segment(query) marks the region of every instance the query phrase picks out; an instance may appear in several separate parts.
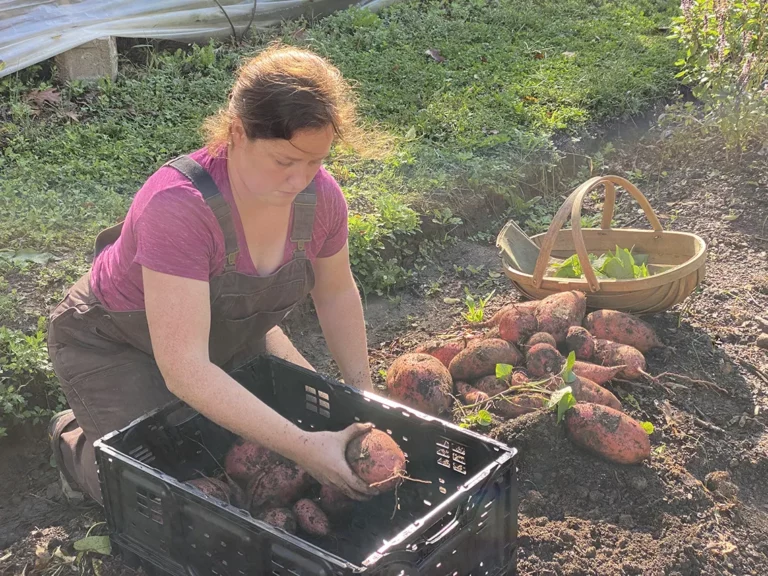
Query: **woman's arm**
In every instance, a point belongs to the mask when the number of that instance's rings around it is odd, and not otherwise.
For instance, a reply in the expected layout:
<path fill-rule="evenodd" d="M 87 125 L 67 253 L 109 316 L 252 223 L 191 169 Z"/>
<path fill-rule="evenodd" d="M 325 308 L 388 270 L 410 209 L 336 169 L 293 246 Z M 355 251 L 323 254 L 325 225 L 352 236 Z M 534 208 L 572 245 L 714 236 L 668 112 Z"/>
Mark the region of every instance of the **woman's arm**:
<path fill-rule="evenodd" d="M 346 383 L 364 390 L 373 391 L 368 356 L 366 332 L 361 299 L 350 269 L 348 243 L 336 254 L 327 258 L 319 258 L 314 262 L 315 286 L 311 293 L 325 339 L 332 355 L 339 367 Z"/>
<path fill-rule="evenodd" d="M 321 483 L 335 485 L 353 498 L 375 493 L 351 471 L 343 457 L 347 442 L 369 428 L 365 426 L 348 427 L 344 432 L 305 432 L 267 406 L 221 369 L 210 362 L 208 354 L 210 322 L 209 283 L 161 273 L 143 267 L 143 280 L 146 310 L 154 356 L 170 392 L 214 422 L 251 442 L 260 444 L 298 463 Z"/>

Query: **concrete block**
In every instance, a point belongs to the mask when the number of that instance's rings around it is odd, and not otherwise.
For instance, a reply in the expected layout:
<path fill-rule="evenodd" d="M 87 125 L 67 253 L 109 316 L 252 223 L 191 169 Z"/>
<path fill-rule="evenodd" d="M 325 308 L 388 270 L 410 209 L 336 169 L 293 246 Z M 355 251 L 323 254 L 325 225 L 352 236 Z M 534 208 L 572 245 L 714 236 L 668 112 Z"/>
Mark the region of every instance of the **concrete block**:
<path fill-rule="evenodd" d="M 109 37 L 102 39 L 97 39 L 58 55 L 56 60 L 61 80 L 65 82 L 74 80 L 91 81 L 106 77 L 115 80 L 118 71 L 117 60 L 117 49 L 114 37 Z"/>

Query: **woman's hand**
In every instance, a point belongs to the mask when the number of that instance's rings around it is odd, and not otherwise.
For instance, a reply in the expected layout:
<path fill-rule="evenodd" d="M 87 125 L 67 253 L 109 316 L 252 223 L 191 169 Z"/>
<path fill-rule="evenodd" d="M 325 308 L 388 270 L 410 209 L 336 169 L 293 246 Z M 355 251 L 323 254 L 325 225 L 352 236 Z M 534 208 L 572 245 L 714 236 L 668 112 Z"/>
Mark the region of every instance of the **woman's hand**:
<path fill-rule="evenodd" d="M 296 462 L 306 470 L 314 478 L 323 485 L 333 486 L 354 500 L 365 500 L 378 494 L 377 490 L 368 486 L 364 481 L 353 472 L 346 460 L 346 448 L 349 442 L 358 436 L 367 432 L 372 428 L 372 424 L 364 424 L 356 423 L 339 432 L 312 432 L 307 434 L 305 443 L 301 449 L 299 457 Z"/>

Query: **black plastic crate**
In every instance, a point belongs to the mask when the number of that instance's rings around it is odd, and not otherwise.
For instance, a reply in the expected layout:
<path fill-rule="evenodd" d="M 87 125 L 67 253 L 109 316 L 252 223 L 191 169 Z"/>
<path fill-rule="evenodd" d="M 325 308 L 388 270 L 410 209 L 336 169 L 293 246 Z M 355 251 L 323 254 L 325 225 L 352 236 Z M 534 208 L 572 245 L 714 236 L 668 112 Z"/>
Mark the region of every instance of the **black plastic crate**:
<path fill-rule="evenodd" d="M 407 474 L 430 484 L 405 481 L 397 491 L 398 510 L 393 492 L 359 504 L 345 526 L 334 525 L 331 537 L 320 538 L 292 535 L 255 519 L 248 512 L 206 496 L 184 481 L 204 475 L 214 476 L 235 436 L 178 401 L 140 417 L 124 429 L 109 434 L 95 443 L 108 526 L 114 543 L 125 552 L 135 555 L 174 575 L 252 576 L 320 576 L 360 574 L 383 576 L 433 575 L 438 576 L 515 575 L 517 524 L 516 449 L 374 395 L 370 395 L 274 357 L 263 357 L 230 373 L 234 378 L 282 415 L 306 430 L 340 430 L 354 422 L 371 422 L 391 435 L 408 455 Z"/>

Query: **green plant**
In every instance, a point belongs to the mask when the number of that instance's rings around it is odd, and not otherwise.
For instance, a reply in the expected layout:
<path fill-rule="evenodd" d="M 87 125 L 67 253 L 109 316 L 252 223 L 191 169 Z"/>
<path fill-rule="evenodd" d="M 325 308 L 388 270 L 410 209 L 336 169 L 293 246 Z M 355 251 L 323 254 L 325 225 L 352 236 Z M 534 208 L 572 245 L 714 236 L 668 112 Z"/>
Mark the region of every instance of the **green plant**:
<path fill-rule="evenodd" d="M 466 286 L 464 303 L 467 308 L 467 312 L 463 312 L 462 315 L 469 323 L 479 323 L 483 321 L 485 307 L 495 294 L 495 290 L 485 296 L 485 298 L 473 296 Z"/>
<path fill-rule="evenodd" d="M 743 150 L 752 143 L 768 142 L 768 82 L 768 32 L 765 25 L 768 20 L 768 3 L 764 0 L 682 0 L 681 5 L 682 15 L 674 19 L 671 37 L 678 40 L 681 50 L 681 57 L 675 64 L 681 68 L 677 76 L 692 88 L 693 94 L 704 104 L 704 119 L 699 126 L 705 131 L 716 129 L 724 139 L 727 150 Z"/>
<path fill-rule="evenodd" d="M 0 425 L 6 429 L 17 423 L 29 420 L 37 424 L 65 406 L 66 402 L 51 367 L 46 344 L 45 319 L 41 318 L 36 332 L 29 336 L 19 331 L 0 326 Z"/>
<path fill-rule="evenodd" d="M 593 254 L 588 254 L 590 263 L 598 278 L 630 279 L 637 278 L 644 278 L 649 276 L 647 264 L 648 255 L 632 254 L 632 250 L 621 249 L 616 245 L 616 254 L 610 252 L 597 256 Z M 573 278 L 580 278 L 584 276 L 579 256 L 575 254 L 561 263 L 553 265 L 556 272 L 554 277 Z"/>

